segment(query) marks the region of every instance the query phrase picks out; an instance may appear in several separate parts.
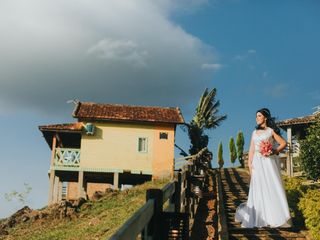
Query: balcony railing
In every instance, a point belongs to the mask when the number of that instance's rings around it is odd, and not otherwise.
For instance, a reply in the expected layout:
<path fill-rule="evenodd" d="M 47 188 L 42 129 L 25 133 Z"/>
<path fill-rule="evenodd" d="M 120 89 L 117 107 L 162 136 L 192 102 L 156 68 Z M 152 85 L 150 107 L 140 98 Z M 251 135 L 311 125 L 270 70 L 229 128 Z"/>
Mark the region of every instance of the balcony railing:
<path fill-rule="evenodd" d="M 68 148 L 56 148 L 54 158 L 54 164 L 55 166 L 72 167 L 79 167 L 80 163 L 80 149 Z"/>

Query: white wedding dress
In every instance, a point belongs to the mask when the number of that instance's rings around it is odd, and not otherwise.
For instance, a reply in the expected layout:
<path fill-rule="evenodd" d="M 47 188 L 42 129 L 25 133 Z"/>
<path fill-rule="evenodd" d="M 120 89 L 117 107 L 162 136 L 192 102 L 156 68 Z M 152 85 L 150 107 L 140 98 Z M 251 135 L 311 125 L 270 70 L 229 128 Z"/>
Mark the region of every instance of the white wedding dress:
<path fill-rule="evenodd" d="M 272 128 L 267 128 L 263 133 L 258 135 L 256 130 L 253 132 L 252 137 L 255 149 L 252 161 L 252 173 L 250 183 L 248 198 L 247 202 L 241 204 L 237 207 L 235 217 L 235 222 L 241 222 L 241 227 L 247 228 L 260 227 L 291 227 L 292 223 L 287 200 L 282 181 L 280 171 L 280 165 L 278 157 L 274 155 L 267 157 L 260 154 L 259 149 L 260 142 L 263 140 L 269 140 L 272 144 L 276 144 L 272 136 Z"/>

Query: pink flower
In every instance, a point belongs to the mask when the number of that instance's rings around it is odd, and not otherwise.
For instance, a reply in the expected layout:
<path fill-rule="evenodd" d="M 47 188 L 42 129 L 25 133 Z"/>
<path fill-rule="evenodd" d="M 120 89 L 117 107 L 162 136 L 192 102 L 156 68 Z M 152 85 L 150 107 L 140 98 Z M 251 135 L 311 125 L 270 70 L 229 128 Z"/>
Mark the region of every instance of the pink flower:
<path fill-rule="evenodd" d="M 272 144 L 268 141 L 267 140 L 265 141 L 261 141 L 260 146 L 260 153 L 264 156 L 270 156 L 272 153 L 273 148 Z"/>

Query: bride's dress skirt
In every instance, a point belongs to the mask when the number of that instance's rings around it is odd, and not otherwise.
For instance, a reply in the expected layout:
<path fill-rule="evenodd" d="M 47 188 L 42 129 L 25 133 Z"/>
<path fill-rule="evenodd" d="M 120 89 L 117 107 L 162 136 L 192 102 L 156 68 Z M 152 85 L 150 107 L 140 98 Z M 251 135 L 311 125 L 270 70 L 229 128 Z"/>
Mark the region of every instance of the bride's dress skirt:
<path fill-rule="evenodd" d="M 249 228 L 258 227 L 291 227 L 291 218 L 286 196 L 281 178 L 278 159 L 274 157 L 264 157 L 259 153 L 255 153 L 253 158 L 252 167 L 253 167 L 252 172 L 248 197 L 247 202 L 240 204 L 236 210 L 235 219 L 237 222 L 241 222 L 241 227 Z"/>
<path fill-rule="evenodd" d="M 241 204 L 237 207 L 235 217 L 235 222 L 241 222 L 241 227 L 249 228 L 258 227 L 291 227 L 292 223 L 287 200 L 280 173 L 280 165 L 278 157 L 274 155 L 267 157 L 261 155 L 258 150 L 262 140 L 268 140 L 274 143 L 272 136 L 272 131 L 270 127 L 264 134 L 258 135 L 254 131 L 252 138 L 256 150 L 255 150 L 252 161 L 252 170 L 248 198 L 247 202 Z"/>

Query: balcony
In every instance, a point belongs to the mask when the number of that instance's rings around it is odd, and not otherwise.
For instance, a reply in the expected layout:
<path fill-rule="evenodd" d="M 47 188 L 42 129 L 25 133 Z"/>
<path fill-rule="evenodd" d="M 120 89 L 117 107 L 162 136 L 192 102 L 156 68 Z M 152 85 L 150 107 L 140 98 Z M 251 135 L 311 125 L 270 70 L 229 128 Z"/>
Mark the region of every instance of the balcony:
<path fill-rule="evenodd" d="M 57 167 L 77 168 L 80 166 L 80 149 L 72 148 L 57 148 L 55 149 L 54 160 L 54 166 Z"/>

